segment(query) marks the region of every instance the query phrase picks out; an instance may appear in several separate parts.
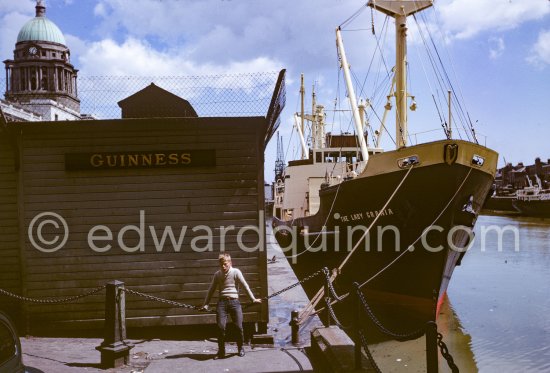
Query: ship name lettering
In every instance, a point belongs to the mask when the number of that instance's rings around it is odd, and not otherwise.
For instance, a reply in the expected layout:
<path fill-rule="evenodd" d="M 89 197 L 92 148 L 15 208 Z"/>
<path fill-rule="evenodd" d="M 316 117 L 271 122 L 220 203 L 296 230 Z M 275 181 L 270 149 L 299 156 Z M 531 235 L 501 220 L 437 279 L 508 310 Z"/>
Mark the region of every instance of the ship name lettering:
<path fill-rule="evenodd" d="M 389 208 L 382 210 L 378 210 L 368 211 L 365 213 L 368 219 L 369 218 L 376 218 L 378 215 L 383 216 L 393 215 L 394 213 L 392 209 L 390 208 Z"/>

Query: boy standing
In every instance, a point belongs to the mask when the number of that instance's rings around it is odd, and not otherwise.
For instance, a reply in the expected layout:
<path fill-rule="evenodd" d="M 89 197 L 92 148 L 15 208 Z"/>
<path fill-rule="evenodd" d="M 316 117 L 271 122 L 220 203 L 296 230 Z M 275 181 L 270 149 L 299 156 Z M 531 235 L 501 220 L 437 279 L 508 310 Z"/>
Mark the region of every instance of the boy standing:
<path fill-rule="evenodd" d="M 243 322 L 242 308 L 238 299 L 239 291 L 239 283 L 243 286 L 251 300 L 255 303 L 261 303 L 261 299 L 256 299 L 251 291 L 240 270 L 232 267 L 231 257 L 227 252 L 219 255 L 219 263 L 220 269 L 214 275 L 202 308 L 204 310 L 208 310 L 208 305 L 214 292 L 218 288 L 219 294 L 216 311 L 216 318 L 218 329 L 218 353 L 214 359 L 225 358 L 225 332 L 227 320 L 227 316 L 230 315 L 233 322 L 236 326 L 238 330 L 237 343 L 239 356 L 244 358 L 245 354 L 243 346 L 244 338 L 242 322 Z"/>

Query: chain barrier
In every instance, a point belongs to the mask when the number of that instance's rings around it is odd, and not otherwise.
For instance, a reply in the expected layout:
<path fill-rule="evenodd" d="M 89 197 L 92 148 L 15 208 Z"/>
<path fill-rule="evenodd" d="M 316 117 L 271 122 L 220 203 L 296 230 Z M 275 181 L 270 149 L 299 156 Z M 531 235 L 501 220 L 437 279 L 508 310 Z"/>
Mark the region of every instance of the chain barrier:
<path fill-rule="evenodd" d="M 458 373 L 459 369 L 454 362 L 454 360 L 450 353 L 449 354 L 448 349 L 446 345 L 443 341 L 443 336 L 441 333 L 437 333 L 437 343 L 440 349 L 441 354 L 445 359 L 446 360 L 449 367 L 453 373 Z"/>
<path fill-rule="evenodd" d="M 267 300 L 281 294 L 298 286 L 314 278 L 322 273 L 326 270 L 328 271 L 325 267 L 315 272 L 293 284 L 270 295 L 259 299 L 266 300 Z"/>
<path fill-rule="evenodd" d="M 182 308 L 197 310 L 201 310 L 201 307 L 170 300 L 158 297 L 148 294 L 126 288 L 123 289 L 126 293 L 142 297 L 150 300 L 159 302 L 171 305 Z M 315 277 L 322 273 L 325 268 L 319 270 L 299 281 L 293 284 L 270 295 L 260 298 L 262 300 L 267 300 L 283 293 L 294 288 Z M 244 306 L 244 308 L 250 307 L 255 304 L 251 303 Z"/>
<path fill-rule="evenodd" d="M 32 303 L 45 304 L 58 304 L 67 303 L 96 294 L 107 287 L 104 285 L 79 295 L 62 298 L 32 298 L 18 295 L 10 292 L 0 288 L 0 294 L 9 297 L 14 298 L 20 301 Z"/>
<path fill-rule="evenodd" d="M 105 289 L 107 285 L 103 285 L 82 294 L 74 296 L 62 298 L 31 298 L 15 294 L 0 288 L 0 295 L 2 295 L 19 300 L 24 302 L 44 304 L 58 304 L 67 303 L 93 295 Z M 190 309 L 199 310 L 200 307 L 158 297 L 148 294 L 126 288 L 122 289 L 127 293 L 145 298 L 150 300 L 172 305 L 178 307 Z M 266 300 L 281 294 L 298 286 L 322 273 L 327 268 L 323 268 L 315 272 L 301 280 L 270 295 L 259 299 Z"/>
<path fill-rule="evenodd" d="M 417 330 L 409 333 L 396 333 L 391 331 L 384 326 L 374 314 L 372 310 L 368 304 L 361 290 L 357 288 L 357 294 L 363 306 L 365 312 L 381 332 L 399 341 L 403 341 L 415 339 L 419 338 L 425 334 L 425 327 L 423 326 Z"/>
<path fill-rule="evenodd" d="M 201 307 L 196 306 L 182 303 L 166 299 L 147 294 L 137 291 L 125 288 L 124 288 L 120 290 L 123 291 L 129 294 L 130 294 L 142 297 L 150 300 L 159 302 L 172 305 L 178 307 L 197 310 Z"/>

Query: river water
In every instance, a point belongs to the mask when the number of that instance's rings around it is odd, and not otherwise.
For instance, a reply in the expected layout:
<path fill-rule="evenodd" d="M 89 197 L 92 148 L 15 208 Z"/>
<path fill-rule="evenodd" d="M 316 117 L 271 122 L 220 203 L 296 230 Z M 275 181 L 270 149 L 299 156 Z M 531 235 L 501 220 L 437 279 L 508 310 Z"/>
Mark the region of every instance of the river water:
<path fill-rule="evenodd" d="M 481 215 L 478 220 L 475 229 L 476 236 L 460 267 L 456 267 L 448 291 L 448 296 L 438 317 L 438 330 L 444 335 L 443 339 L 461 372 L 505 373 L 510 372 L 550 372 L 550 219 Z M 383 372 L 425 372 L 425 339 L 407 342 L 386 342 L 372 347 L 374 357 Z M 445 361 L 439 356 L 440 372 L 450 372 Z"/>
<path fill-rule="evenodd" d="M 481 215 L 476 223 L 474 240 L 460 266 L 456 267 L 448 291 L 448 296 L 438 315 L 438 331 L 444 335 L 443 339 L 461 372 L 505 373 L 512 372 L 550 372 L 550 219 Z M 383 373 L 404 372 L 426 372 L 425 339 L 420 338 L 414 341 L 402 342 L 390 341 L 371 346 L 371 351 Z M 307 301 L 302 289 L 298 287 L 273 299 L 270 304 L 271 314 L 270 325 L 274 325 L 274 330 L 270 330 L 279 345 L 288 345 L 290 330 L 288 325 L 291 309 L 301 309 Z M 279 259 L 268 267 L 270 275 L 270 294 L 296 280 L 282 253 L 271 234 L 268 234 L 268 256 Z M 312 326 L 320 326 L 317 318 L 303 333 L 302 342 L 309 343 L 308 333 Z M 450 372 L 446 362 L 439 353 L 439 372 Z"/>
<path fill-rule="evenodd" d="M 481 216 L 476 225 L 476 239 L 463 261 L 462 266 L 456 268 L 448 290 L 448 297 L 456 318 L 462 327 L 463 334 L 469 336 L 467 345 L 456 346 L 463 350 L 471 350 L 476 367 L 481 372 L 550 372 L 550 219 L 492 216 Z M 500 242 L 496 232 L 499 228 L 503 234 Z M 487 233 L 485 240 L 481 240 L 484 228 Z"/>

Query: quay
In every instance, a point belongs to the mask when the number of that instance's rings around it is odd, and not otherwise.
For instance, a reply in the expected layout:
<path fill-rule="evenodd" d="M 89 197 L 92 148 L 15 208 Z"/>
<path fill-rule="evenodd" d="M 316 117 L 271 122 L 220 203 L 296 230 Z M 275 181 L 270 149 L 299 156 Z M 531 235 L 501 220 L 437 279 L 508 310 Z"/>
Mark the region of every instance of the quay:
<path fill-rule="evenodd" d="M 92 372 L 120 373 L 209 372 L 358 372 L 376 372 L 369 365 L 367 358 L 362 352 L 362 370 L 355 370 L 353 344 L 338 327 L 324 328 L 319 318 L 315 315 L 302 325 L 299 335 L 300 342 L 297 346 L 291 343 L 290 317 L 293 310 L 302 310 L 309 302 L 302 288 L 298 286 L 270 299 L 268 331 L 274 343 L 268 344 L 259 340 L 246 346 L 246 356 L 242 358 L 236 355 L 237 349 L 234 343 L 228 345 L 227 359 L 213 360 L 217 350 L 214 325 L 197 327 L 181 326 L 151 328 L 137 338 L 133 329 L 128 330 L 129 337 L 126 341 L 134 346 L 130 353 L 129 364 L 117 368 L 101 369 L 100 353 L 95 349 L 103 340 L 97 336 L 90 338 L 59 338 L 25 337 L 21 338 L 24 363 L 28 373 L 63 373 Z M 390 341 L 368 346 L 382 372 L 426 372 L 425 337 L 412 341 L 402 342 Z M 272 294 L 297 281 L 282 251 L 274 239 L 268 221 L 267 226 L 268 285 L 268 293 Z M 459 327 L 455 325 L 442 325 L 446 334 Z M 440 358 L 440 372 L 450 372 Z M 452 312 L 444 306 L 442 314 Z M 448 318 L 439 318 L 445 323 Z"/>
<path fill-rule="evenodd" d="M 352 371 L 348 369 L 355 363 L 340 352 L 347 348 L 353 358 L 353 346 L 331 346 L 324 351 L 328 355 L 323 357 L 314 357 L 310 337 L 312 331 L 323 327 L 317 315 L 310 318 L 300 330 L 300 344 L 295 346 L 291 344 L 291 328 L 289 324 L 292 310 L 301 309 L 307 305 L 308 300 L 302 288 L 298 286 L 270 299 L 268 333 L 273 336 L 274 344 L 252 343 L 245 347 L 247 353 L 244 358 L 238 357 L 235 343 L 228 346 L 228 358 L 220 360 L 213 360 L 217 347 L 214 328 L 204 327 L 203 328 L 174 326 L 172 330 L 167 327 L 157 328 L 159 334 L 155 336 L 155 329 L 147 330 L 147 335 L 140 338 L 132 338 L 133 330 L 127 331 L 130 337 L 127 341 L 134 345 L 130 353 L 130 363 L 119 368 L 101 369 L 100 354 L 95 348 L 101 343 L 101 338 L 59 338 L 25 337 L 21 338 L 24 363 L 29 373 L 56 373 L 91 372 L 124 373 L 203 372 L 297 372 Z M 267 244 L 269 295 L 297 280 L 281 250 L 267 228 Z M 332 360 L 332 364 L 342 364 L 329 370 L 324 365 L 327 358 Z M 338 359 L 334 359 L 334 351 L 340 351 L 337 355 Z M 365 359 L 364 366 L 368 366 Z M 365 369 L 361 371 L 374 371 Z"/>

